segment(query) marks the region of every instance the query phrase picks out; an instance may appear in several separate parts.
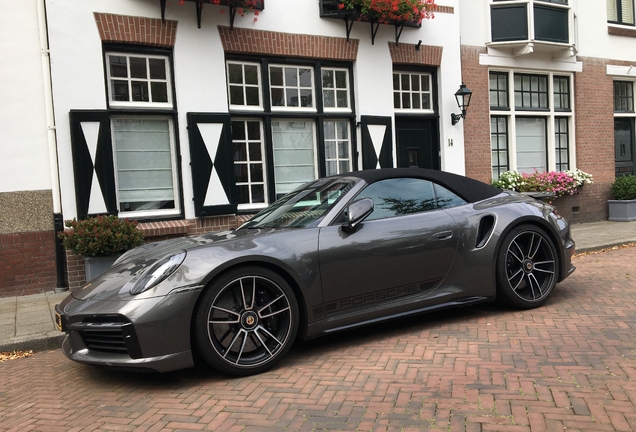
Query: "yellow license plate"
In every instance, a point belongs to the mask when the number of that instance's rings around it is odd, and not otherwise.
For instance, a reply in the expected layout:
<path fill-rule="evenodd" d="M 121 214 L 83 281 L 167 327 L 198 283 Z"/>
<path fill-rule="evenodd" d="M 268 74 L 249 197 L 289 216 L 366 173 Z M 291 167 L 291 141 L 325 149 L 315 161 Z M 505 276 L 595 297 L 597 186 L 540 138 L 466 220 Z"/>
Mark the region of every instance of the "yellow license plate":
<path fill-rule="evenodd" d="M 58 330 L 60 331 L 64 331 L 64 328 L 62 316 L 58 313 L 55 313 L 55 324 Z"/>

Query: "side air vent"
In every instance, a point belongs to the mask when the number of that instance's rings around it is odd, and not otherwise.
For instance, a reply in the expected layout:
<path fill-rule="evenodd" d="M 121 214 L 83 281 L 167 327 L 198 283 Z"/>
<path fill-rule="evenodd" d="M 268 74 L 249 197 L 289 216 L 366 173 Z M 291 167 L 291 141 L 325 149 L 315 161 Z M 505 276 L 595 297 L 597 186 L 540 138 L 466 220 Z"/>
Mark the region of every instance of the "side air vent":
<path fill-rule="evenodd" d="M 476 239 L 476 243 L 475 247 L 480 248 L 484 247 L 491 235 L 494 227 L 495 219 L 493 215 L 487 215 L 482 217 L 480 221 Z"/>

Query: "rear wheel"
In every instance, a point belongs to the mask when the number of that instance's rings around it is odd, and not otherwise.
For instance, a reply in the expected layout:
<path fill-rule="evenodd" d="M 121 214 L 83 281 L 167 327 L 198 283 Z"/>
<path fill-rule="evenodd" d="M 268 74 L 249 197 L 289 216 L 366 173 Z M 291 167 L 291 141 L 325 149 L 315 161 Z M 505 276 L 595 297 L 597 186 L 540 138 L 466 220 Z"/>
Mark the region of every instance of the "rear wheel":
<path fill-rule="evenodd" d="M 273 366 L 289 349 L 295 338 L 298 327 L 298 306 L 293 292 L 285 280 L 273 271 L 258 267 L 249 267 L 232 271 L 218 279 L 204 293 L 195 317 L 195 337 L 199 352 L 207 363 L 223 372 L 234 375 L 248 375 L 262 372 Z"/>
<path fill-rule="evenodd" d="M 553 243 L 546 233 L 540 228 L 530 225 L 521 225 L 513 229 L 504 239 L 498 254 L 497 263 L 497 285 L 499 297 L 509 304 L 517 308 L 528 309 L 542 305 L 549 297 L 557 283 L 558 256 Z"/>

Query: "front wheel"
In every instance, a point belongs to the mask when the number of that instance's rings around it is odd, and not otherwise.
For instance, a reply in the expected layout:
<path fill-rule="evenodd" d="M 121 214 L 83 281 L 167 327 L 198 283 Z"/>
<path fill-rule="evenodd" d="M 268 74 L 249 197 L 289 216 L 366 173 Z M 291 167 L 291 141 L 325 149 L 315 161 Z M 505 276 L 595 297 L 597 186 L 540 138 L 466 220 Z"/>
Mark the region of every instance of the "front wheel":
<path fill-rule="evenodd" d="M 542 229 L 531 225 L 522 225 L 512 229 L 505 237 L 499 251 L 497 261 L 497 286 L 498 294 L 504 301 L 513 306 L 522 309 L 528 309 L 540 306 L 547 300 L 557 283 L 558 271 L 558 256 L 552 241 Z"/>
<path fill-rule="evenodd" d="M 269 369 L 288 351 L 296 336 L 298 328 L 298 306 L 293 292 L 287 282 L 275 272 L 259 267 L 250 267 L 234 270 L 224 275 L 213 283 L 204 293 L 195 315 L 194 329 L 196 343 L 200 353 L 207 363 L 219 370 L 228 374 L 241 376 L 259 373 Z"/>

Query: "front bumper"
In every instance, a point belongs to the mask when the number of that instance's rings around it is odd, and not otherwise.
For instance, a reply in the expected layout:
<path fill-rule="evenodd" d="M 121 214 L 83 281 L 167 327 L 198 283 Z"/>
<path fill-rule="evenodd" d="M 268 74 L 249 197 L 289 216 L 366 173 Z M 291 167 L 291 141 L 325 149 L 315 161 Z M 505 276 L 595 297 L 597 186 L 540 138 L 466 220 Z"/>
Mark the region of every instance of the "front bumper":
<path fill-rule="evenodd" d="M 66 334 L 61 350 L 69 359 L 82 363 L 123 368 L 148 369 L 160 372 L 165 372 L 194 366 L 190 338 L 190 331 L 192 315 L 200 289 L 196 289 L 154 298 L 109 301 L 79 300 L 70 296 L 54 308 L 59 316 L 59 325 Z"/>

